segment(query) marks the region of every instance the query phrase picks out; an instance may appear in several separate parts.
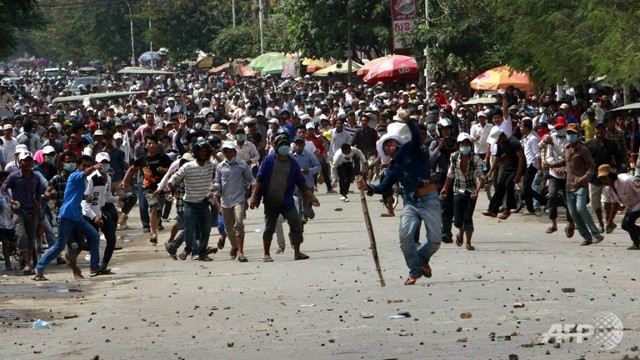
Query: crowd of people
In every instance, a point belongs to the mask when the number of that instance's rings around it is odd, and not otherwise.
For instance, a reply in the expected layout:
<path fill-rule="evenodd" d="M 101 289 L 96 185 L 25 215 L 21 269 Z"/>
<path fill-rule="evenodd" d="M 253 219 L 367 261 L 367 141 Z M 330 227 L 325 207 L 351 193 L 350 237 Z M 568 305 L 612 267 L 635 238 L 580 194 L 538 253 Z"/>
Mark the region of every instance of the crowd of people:
<path fill-rule="evenodd" d="M 473 250 L 474 212 L 479 193 L 492 183 L 493 194 L 484 215 L 507 220 L 518 207 L 515 197 L 516 187 L 522 188 L 525 215 L 547 215 L 551 223 L 546 233 L 558 232 L 558 206 L 567 208 L 566 236 L 571 238 L 577 228 L 585 246 L 600 242 L 616 228 L 615 216 L 623 206 L 627 210 L 621 224 L 633 241 L 629 249 L 640 250 L 640 229 L 634 223 L 640 215 L 638 181 L 630 174 L 630 157 L 640 145 L 629 119 L 609 112 L 623 102 L 615 90 L 591 88 L 583 96 L 563 97 L 548 91 L 535 97 L 511 87 L 491 95 L 496 103 L 468 105 L 468 101 L 486 96 L 478 91 L 468 100 L 457 89 L 432 83 L 425 92 L 412 83 L 359 85 L 314 79 L 270 76 L 248 79 L 224 74 L 211 76 L 195 73 L 125 78 L 105 73 L 95 89 L 81 89 L 82 93 L 134 91 L 133 95 L 102 100 L 52 101 L 66 95 L 63 78 L 26 77 L 1 87 L 0 108 L 11 114 L 2 117 L 0 192 L 0 233 L 6 270 L 14 271 L 13 254 L 20 253 L 20 271 L 45 281 L 44 271 L 50 262 L 67 263 L 76 279 L 84 277 L 76 259 L 82 251 L 89 251 L 91 276 L 114 274 L 108 267 L 114 251 L 121 249 L 115 232 L 129 227 L 128 216 L 137 203 L 143 230 L 153 245 L 158 244 L 158 233 L 169 227 L 169 239 L 164 245 L 170 259 L 209 261 L 230 240 L 229 258 L 246 263 L 244 221 L 249 210 L 264 207 L 263 262 L 271 262 L 271 243 L 275 234 L 279 253 L 285 252 L 284 220 L 295 261 L 310 258 L 301 251 L 305 223 L 316 218 L 314 207 L 320 206 L 315 194 L 323 190 L 348 203 L 352 183 L 369 194 L 381 194 L 386 209 L 382 217 L 395 217 L 394 193 L 400 184 L 403 201 L 399 240 L 409 271 L 405 284 L 412 285 L 422 276 L 431 277 L 430 260 L 444 241 Z M 40 238 L 46 239 L 49 249 L 37 260 Z M 218 243 L 209 247 L 212 229 L 218 228 Z M 107 243 L 100 254 L 100 232 Z M 422 222 L 427 235 L 420 241 Z"/>

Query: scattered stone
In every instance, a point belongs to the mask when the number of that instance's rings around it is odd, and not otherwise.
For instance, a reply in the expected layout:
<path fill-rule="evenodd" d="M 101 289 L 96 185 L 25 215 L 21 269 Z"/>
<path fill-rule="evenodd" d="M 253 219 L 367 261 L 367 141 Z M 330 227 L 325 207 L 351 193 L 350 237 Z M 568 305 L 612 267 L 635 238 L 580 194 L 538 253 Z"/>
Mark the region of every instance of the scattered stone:
<path fill-rule="evenodd" d="M 499 341 L 511 341 L 511 336 L 509 335 L 505 335 L 503 336 L 498 336 L 497 339 Z"/>
<path fill-rule="evenodd" d="M 575 288 L 563 288 L 560 290 L 564 293 L 575 293 Z"/>
<path fill-rule="evenodd" d="M 521 308 L 525 307 L 524 303 L 517 302 L 513 304 L 513 307 L 516 308 Z"/>
<path fill-rule="evenodd" d="M 560 342 L 556 342 L 553 346 L 555 347 L 553 348 L 559 349 L 561 347 L 561 343 Z"/>
<path fill-rule="evenodd" d="M 629 349 L 632 351 L 638 351 L 639 347 L 637 346 L 633 346 Z"/>
<path fill-rule="evenodd" d="M 335 343 L 335 339 L 329 339 L 329 341 L 328 339 L 329 343 Z"/>
<path fill-rule="evenodd" d="M 405 330 L 400 330 L 398 334 L 400 335 L 398 336 L 402 336 L 402 337 L 410 335 L 408 334 L 410 333 Z"/>
<path fill-rule="evenodd" d="M 341 211 L 344 209 L 340 208 L 335 208 L 334 211 Z"/>
<path fill-rule="evenodd" d="M 462 338 L 461 338 L 456 341 L 459 343 L 464 343 L 468 342 L 468 338 L 466 337 Z"/>
<path fill-rule="evenodd" d="M 106 339 L 105 341 L 106 343 L 110 343 L 111 342 L 110 339 Z"/>
<path fill-rule="evenodd" d="M 509 360 L 519 360 L 519 358 L 517 354 L 510 354 L 509 356 Z"/>
<path fill-rule="evenodd" d="M 362 313 L 360 314 L 361 318 L 367 319 L 375 317 L 373 313 Z"/>
<path fill-rule="evenodd" d="M 234 342 L 227 342 L 227 347 L 230 348 L 234 347 Z"/>
<path fill-rule="evenodd" d="M 470 312 L 464 312 L 460 314 L 460 318 L 463 319 L 467 319 L 472 318 L 472 313 Z"/>
<path fill-rule="evenodd" d="M 458 327 L 456 330 L 456 332 L 461 332 L 463 328 L 462 327 Z"/>

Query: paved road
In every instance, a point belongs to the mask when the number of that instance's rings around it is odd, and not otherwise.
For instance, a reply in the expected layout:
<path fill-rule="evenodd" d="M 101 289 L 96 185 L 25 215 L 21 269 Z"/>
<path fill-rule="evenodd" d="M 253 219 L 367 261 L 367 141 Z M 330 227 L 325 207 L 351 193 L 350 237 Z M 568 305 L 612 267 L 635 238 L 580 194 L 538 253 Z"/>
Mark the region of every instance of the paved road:
<path fill-rule="evenodd" d="M 248 264 L 229 260 L 225 249 L 209 263 L 170 260 L 161 246 L 152 247 L 138 228 L 118 233 L 130 241 L 111 260 L 115 275 L 75 281 L 66 267 L 53 265 L 47 271 L 50 282 L 36 283 L 25 277 L 7 275 L 0 277 L 0 354 L 7 359 L 41 359 L 48 358 L 91 359 L 97 355 L 102 359 L 258 359 L 428 359 L 508 359 L 515 354 L 520 359 L 622 359 L 624 355 L 636 356 L 640 338 L 638 254 L 625 250 L 630 241 L 621 229 L 606 237 L 602 244 L 581 248 L 579 236 L 567 240 L 561 232 L 547 236 L 545 220 L 516 214 L 505 222 L 481 217 L 487 200 L 481 199 L 476 212 L 475 252 L 445 243 L 432 260 L 433 279 L 420 279 L 414 287 L 402 285 L 407 272 L 397 241 L 398 218 L 379 218 L 382 208 L 376 197 L 369 201 L 387 287 L 381 288 L 375 271 L 358 196 L 354 194 L 350 203 L 341 203 L 336 195 L 321 195 L 317 217 L 306 226 L 303 249 L 312 259 L 294 262 L 291 250 L 276 256 L 274 263 L 261 263 L 261 234 L 255 231 L 263 228 L 261 211 L 250 211 L 246 223 Z M 624 323 L 623 340 L 612 350 L 600 352 L 591 342 L 535 345 L 535 338 L 555 324 L 594 324 L 594 316 L 604 311 L 613 313 Z M 27 326 L 38 317 L 53 323 L 52 329 L 32 329 Z M 388 319 L 400 312 L 410 312 L 411 318 Z M 561 288 L 576 288 L 574 293 L 563 293 Z M 80 265 L 88 272 L 88 263 L 83 260 Z M 161 232 L 161 243 L 169 236 Z M 522 308 L 512 307 L 517 302 L 524 304 Z M 472 318 L 460 318 L 467 311 Z M 130 224 L 140 226 L 136 218 Z"/>

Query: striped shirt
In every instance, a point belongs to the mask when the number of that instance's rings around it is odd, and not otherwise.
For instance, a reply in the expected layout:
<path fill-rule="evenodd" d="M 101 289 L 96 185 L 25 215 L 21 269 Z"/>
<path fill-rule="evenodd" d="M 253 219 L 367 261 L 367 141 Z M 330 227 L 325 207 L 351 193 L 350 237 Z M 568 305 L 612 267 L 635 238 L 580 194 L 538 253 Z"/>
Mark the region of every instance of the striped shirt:
<path fill-rule="evenodd" d="M 477 186 L 477 182 L 479 178 L 483 177 L 482 164 L 482 160 L 477 154 L 470 154 L 469 162 L 466 173 L 463 173 L 460 166 L 461 161 L 459 160 L 460 156 L 460 152 L 454 152 L 451 156 L 449 169 L 447 177 L 454 179 L 454 193 L 463 193 L 467 191 L 471 192 L 476 190 Z"/>
<path fill-rule="evenodd" d="M 196 203 L 205 200 L 211 192 L 213 183 L 212 182 L 215 172 L 215 166 L 213 162 L 208 160 L 201 166 L 194 160 L 183 165 L 171 178 L 168 182 L 172 185 L 183 179 L 185 188 L 184 201 Z"/>

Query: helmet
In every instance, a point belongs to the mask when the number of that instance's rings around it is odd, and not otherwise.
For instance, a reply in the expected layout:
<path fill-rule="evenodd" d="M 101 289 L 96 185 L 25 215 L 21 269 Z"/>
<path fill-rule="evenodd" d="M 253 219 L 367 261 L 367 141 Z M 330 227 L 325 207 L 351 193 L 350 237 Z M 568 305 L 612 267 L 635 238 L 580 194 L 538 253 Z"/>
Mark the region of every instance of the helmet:
<path fill-rule="evenodd" d="M 452 123 L 450 119 L 446 118 L 443 118 L 439 120 L 438 125 L 439 128 L 452 127 Z"/>
<path fill-rule="evenodd" d="M 211 104 L 210 100 L 206 98 L 201 101 L 201 108 L 209 107 Z"/>
<path fill-rule="evenodd" d="M 199 139 L 191 145 L 191 150 L 194 155 L 202 148 L 210 149 L 208 150 L 211 151 L 211 146 L 208 141 L 207 141 L 203 139 Z"/>
<path fill-rule="evenodd" d="M 290 142 L 290 135 L 286 128 L 281 128 L 276 132 L 276 136 L 272 139 L 272 144 L 277 147 L 277 145 L 281 142 L 286 142 L 288 145 Z"/>
<path fill-rule="evenodd" d="M 216 135 L 210 135 L 208 138 L 208 142 L 210 146 L 214 149 L 219 149 L 221 145 L 222 142 L 220 138 Z"/>

